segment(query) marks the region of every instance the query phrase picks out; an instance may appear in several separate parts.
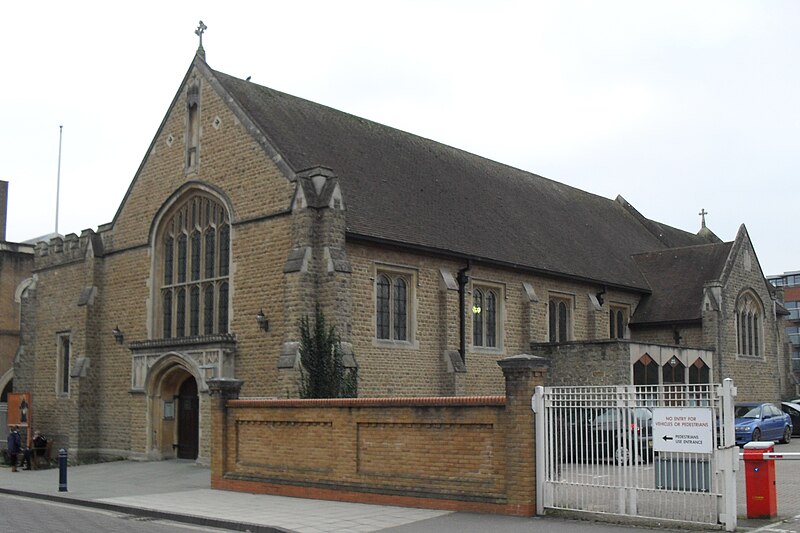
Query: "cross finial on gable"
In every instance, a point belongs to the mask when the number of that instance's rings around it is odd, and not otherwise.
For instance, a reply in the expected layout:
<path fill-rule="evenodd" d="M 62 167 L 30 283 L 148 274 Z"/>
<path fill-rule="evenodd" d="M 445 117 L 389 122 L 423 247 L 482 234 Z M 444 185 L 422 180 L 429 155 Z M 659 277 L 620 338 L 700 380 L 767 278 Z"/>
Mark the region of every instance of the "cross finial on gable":
<path fill-rule="evenodd" d="M 205 60 L 205 53 L 202 42 L 202 38 L 204 31 L 208 28 L 201 19 L 197 28 L 194 33 L 199 36 L 199 46 L 197 51 L 197 55 L 200 55 Z"/>
<path fill-rule="evenodd" d="M 698 213 L 701 217 L 701 223 L 703 229 L 704 227 L 705 229 L 706 225 L 705 215 L 710 214 L 703 208 L 700 213 Z"/>

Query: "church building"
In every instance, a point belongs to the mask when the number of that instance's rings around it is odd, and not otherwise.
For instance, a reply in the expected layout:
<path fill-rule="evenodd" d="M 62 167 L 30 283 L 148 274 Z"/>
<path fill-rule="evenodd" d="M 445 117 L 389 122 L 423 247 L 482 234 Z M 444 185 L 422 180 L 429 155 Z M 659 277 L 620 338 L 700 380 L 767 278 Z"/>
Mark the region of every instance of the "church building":
<path fill-rule="evenodd" d="M 242 379 L 242 398 L 298 398 L 300 320 L 320 308 L 340 336 L 347 364 L 358 368 L 358 397 L 485 395 L 504 393 L 499 359 L 525 352 L 550 358 L 552 384 L 635 384 L 712 383 L 733 377 L 741 399 L 776 401 L 792 394 L 782 307 L 764 275 L 744 224 L 731 241 L 723 242 L 704 225 L 696 234 L 649 220 L 621 197 L 609 200 L 522 170 L 213 70 L 199 47 L 112 221 L 97 228 L 36 243 L 31 277 L 22 282 L 20 347 L 13 364 L 13 390 L 30 392 L 37 426 L 75 457 L 188 458 L 207 464 L 211 448 L 208 379 Z"/>

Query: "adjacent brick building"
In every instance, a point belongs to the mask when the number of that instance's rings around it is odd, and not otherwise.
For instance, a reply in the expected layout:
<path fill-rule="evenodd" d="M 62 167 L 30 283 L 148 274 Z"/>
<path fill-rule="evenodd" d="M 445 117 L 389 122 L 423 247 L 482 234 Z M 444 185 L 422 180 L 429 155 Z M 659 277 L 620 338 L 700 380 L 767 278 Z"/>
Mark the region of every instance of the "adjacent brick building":
<path fill-rule="evenodd" d="M 32 281 L 22 292 L 22 355 L 14 365 L 14 389 L 32 392 L 37 424 L 73 454 L 159 459 L 178 456 L 208 462 L 211 455 L 209 379 L 228 378 L 242 380 L 241 398 L 296 398 L 299 390 L 298 321 L 319 306 L 340 332 L 347 360 L 358 365 L 360 398 L 504 394 L 504 379 L 496 361 L 509 356 L 532 352 L 554 360 L 547 379 L 557 384 L 586 382 L 611 383 L 709 382 L 733 376 L 743 398 L 775 400 L 790 393 L 785 336 L 773 289 L 765 280 L 744 225 L 732 242 L 722 242 L 704 226 L 696 235 L 646 219 L 621 197 L 613 201 L 453 148 L 211 70 L 201 49 L 189 68 L 113 220 L 97 229 L 36 244 Z"/>
<path fill-rule="evenodd" d="M 7 432 L 6 422 L 7 408 L 7 394 L 13 391 L 13 362 L 18 353 L 20 346 L 20 310 L 21 294 L 31 276 L 33 265 L 33 245 L 6 242 L 6 230 L 8 195 L 8 182 L 0 180 L 0 438 L 4 443 Z"/>

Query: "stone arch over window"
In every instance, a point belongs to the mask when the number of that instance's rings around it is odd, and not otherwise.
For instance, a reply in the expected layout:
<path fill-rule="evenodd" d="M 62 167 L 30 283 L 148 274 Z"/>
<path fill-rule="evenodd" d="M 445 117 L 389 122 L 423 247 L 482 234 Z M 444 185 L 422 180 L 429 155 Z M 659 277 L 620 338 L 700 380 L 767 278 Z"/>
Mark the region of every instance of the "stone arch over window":
<path fill-rule="evenodd" d="M 763 326 L 764 310 L 761 300 L 753 290 L 746 290 L 741 293 L 737 300 L 735 314 L 736 333 L 737 345 L 737 353 L 742 355 L 759 356 L 763 355 Z"/>
<path fill-rule="evenodd" d="M 188 188 L 167 205 L 154 223 L 152 279 L 154 291 L 151 337 L 168 339 L 229 333 L 231 228 L 230 211 L 224 202 L 209 190 L 200 188 Z"/>

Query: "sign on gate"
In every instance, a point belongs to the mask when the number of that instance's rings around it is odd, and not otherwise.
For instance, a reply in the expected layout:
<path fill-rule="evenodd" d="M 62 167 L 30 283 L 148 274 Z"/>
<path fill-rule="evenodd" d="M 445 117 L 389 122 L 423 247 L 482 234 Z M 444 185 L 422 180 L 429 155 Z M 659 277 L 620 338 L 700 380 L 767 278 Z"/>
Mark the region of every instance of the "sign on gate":
<path fill-rule="evenodd" d="M 536 431 L 536 503 L 538 515 L 552 510 L 590 514 L 594 518 L 605 516 L 624 516 L 720 526 L 731 532 L 736 530 L 737 518 L 736 477 L 738 449 L 734 440 L 734 400 L 737 390 L 730 378 L 721 384 L 581 386 L 537 387 L 533 402 Z M 613 417 L 617 423 L 601 425 L 597 424 Z"/>
<path fill-rule="evenodd" d="M 653 408 L 652 430 L 654 450 L 660 452 L 685 452 L 710 454 L 713 450 L 713 413 L 711 408 L 668 408 Z"/>

